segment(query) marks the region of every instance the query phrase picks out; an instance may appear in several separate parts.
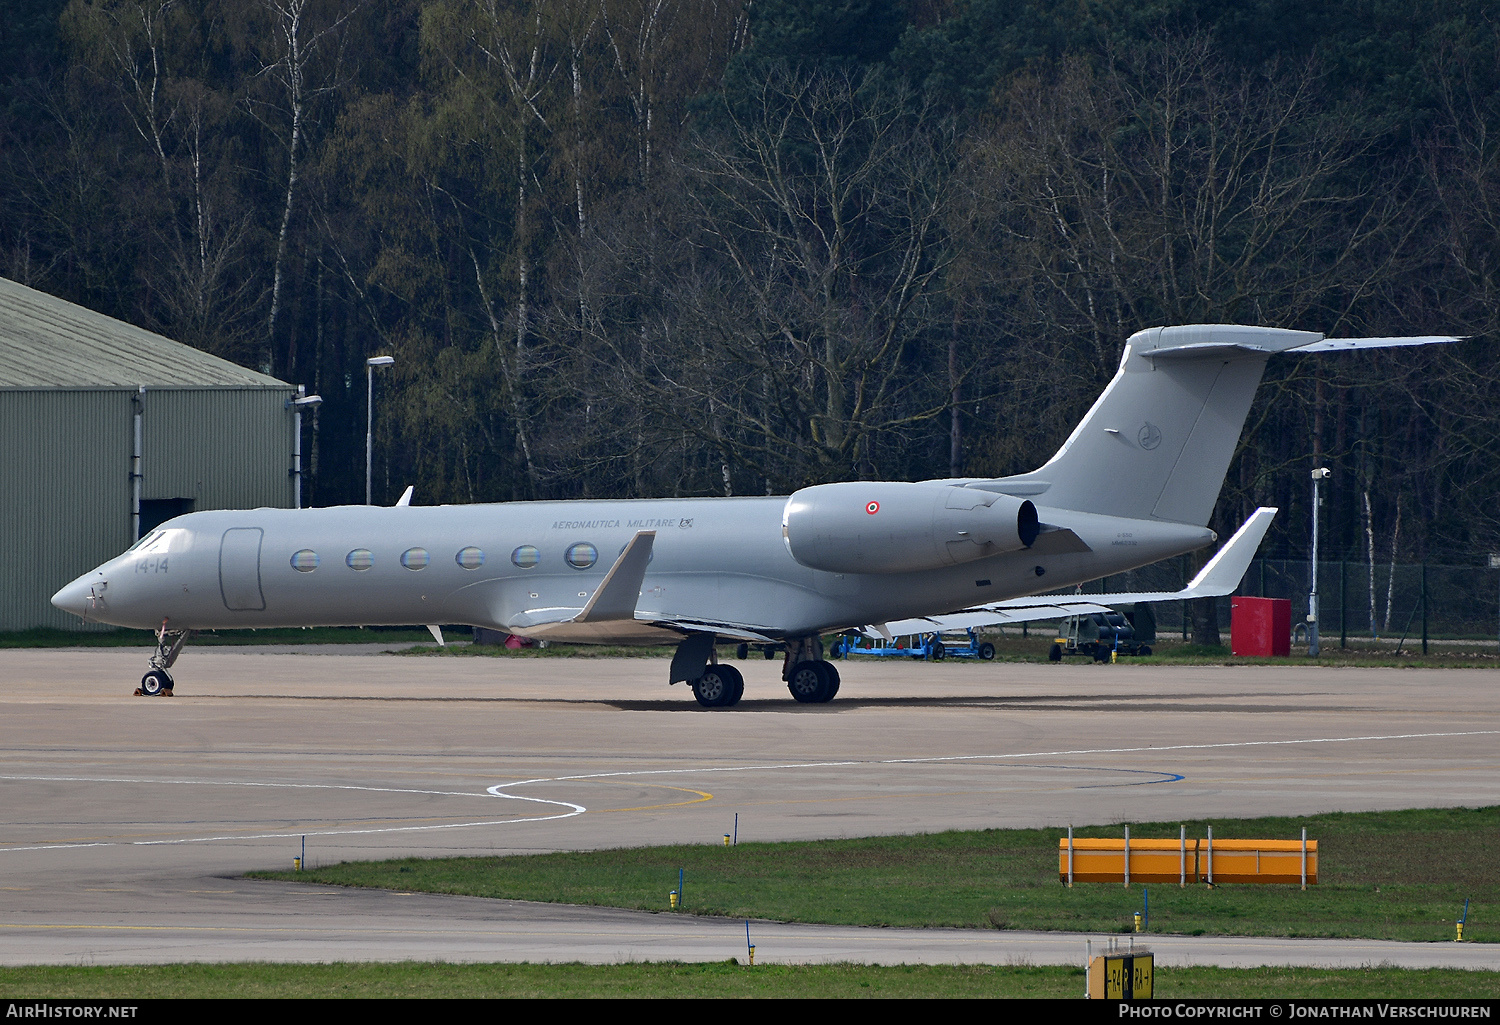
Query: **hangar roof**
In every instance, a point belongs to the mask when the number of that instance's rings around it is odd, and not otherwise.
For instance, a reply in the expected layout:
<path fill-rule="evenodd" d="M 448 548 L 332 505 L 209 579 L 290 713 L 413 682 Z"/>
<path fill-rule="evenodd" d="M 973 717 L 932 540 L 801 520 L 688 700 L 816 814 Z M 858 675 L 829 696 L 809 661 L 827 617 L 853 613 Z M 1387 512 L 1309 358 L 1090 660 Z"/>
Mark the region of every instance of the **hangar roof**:
<path fill-rule="evenodd" d="M 290 388 L 286 383 L 154 333 L 0 277 L 0 389 L 51 388 L 203 388 Z"/>

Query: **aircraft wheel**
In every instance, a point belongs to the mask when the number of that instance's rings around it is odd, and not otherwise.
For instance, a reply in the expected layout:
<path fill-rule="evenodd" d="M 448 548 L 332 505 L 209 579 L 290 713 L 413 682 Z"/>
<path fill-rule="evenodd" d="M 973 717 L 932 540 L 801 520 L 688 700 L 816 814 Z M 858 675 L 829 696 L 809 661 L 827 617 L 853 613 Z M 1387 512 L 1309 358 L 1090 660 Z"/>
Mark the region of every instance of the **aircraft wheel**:
<path fill-rule="evenodd" d="M 736 653 L 736 657 L 740 660 L 744 660 L 748 658 L 749 647 L 747 643 L 741 643 L 737 646 Z"/>
<path fill-rule="evenodd" d="M 736 669 L 723 665 L 710 665 L 698 679 L 692 682 L 692 690 L 697 701 L 704 707 L 725 707 L 735 703 L 743 691 L 743 679 Z"/>
<path fill-rule="evenodd" d="M 980 645 L 977 652 L 979 658 L 986 661 L 993 660 L 995 656 L 995 649 L 993 643 L 985 642 Z"/>
<path fill-rule="evenodd" d="M 161 696 L 172 691 L 174 683 L 171 676 L 166 670 L 154 669 L 147 672 L 141 679 L 140 692 L 143 696 Z"/>
<path fill-rule="evenodd" d="M 819 661 L 802 661 L 793 666 L 788 682 L 788 688 L 795 700 L 801 703 L 821 703 L 828 700 L 835 685 L 831 683 L 832 678 L 827 671 L 828 663 Z"/>
<path fill-rule="evenodd" d="M 1048 653 L 1048 660 L 1052 662 L 1061 662 L 1063 655 L 1061 644 L 1053 643 L 1050 647 Z"/>
<path fill-rule="evenodd" d="M 762 648 L 765 661 L 773 659 L 775 654 L 774 647 L 769 645 Z"/>

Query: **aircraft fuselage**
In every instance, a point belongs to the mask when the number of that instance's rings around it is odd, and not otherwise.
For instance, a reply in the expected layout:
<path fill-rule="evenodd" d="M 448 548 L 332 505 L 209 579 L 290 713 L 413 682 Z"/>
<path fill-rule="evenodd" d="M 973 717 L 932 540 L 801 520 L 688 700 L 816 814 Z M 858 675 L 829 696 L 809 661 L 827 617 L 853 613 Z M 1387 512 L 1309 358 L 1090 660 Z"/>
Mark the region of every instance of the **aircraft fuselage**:
<path fill-rule="evenodd" d="M 208 511 L 167 521 L 135 547 L 70 583 L 53 601 L 87 619 L 130 627 L 178 631 L 226 628 L 426 624 L 465 624 L 562 639 L 657 643 L 675 640 L 682 623 L 725 624 L 773 638 L 792 637 L 964 608 L 983 602 L 1051 591 L 1206 546 L 1215 536 L 1206 527 L 1041 509 L 1044 519 L 1068 526 L 1092 551 L 1058 551 L 1044 532 L 1030 548 L 934 569 L 897 573 L 835 573 L 809 568 L 793 559 L 783 538 L 784 497 L 753 498 L 540 502 L 463 506 L 340 507 L 300 510 Z M 627 543 L 640 531 L 655 531 L 653 553 L 642 584 L 634 623 L 613 624 L 607 632 L 570 628 L 556 611 L 583 608 Z"/>

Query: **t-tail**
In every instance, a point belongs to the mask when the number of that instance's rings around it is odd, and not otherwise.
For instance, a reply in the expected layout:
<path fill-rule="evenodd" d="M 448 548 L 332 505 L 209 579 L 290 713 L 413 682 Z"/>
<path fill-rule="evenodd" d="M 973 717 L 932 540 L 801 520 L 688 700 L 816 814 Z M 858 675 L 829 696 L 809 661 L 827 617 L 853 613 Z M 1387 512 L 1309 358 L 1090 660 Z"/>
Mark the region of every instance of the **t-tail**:
<path fill-rule="evenodd" d="M 1267 361 L 1275 353 L 1306 353 L 1461 341 L 1457 336 L 1333 339 L 1312 332 L 1234 325 L 1188 325 L 1145 329 L 1129 337 L 1113 380 L 1062 446 L 1043 466 L 1029 473 L 968 485 L 1031 499 L 1040 507 L 1207 526 Z"/>

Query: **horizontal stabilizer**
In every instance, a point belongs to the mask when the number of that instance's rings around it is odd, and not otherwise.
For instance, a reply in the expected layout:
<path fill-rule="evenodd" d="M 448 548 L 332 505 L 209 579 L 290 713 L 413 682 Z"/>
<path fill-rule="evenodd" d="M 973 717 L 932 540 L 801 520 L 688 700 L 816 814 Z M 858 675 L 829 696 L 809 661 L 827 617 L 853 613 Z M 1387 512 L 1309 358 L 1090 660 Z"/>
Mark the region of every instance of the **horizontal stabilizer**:
<path fill-rule="evenodd" d="M 1321 341 L 1287 350 L 1291 354 L 1313 353 L 1362 349 L 1427 345 L 1451 343 L 1465 340 L 1465 336 L 1409 336 L 1407 337 L 1385 337 L 1350 339 L 1325 339 Z"/>

